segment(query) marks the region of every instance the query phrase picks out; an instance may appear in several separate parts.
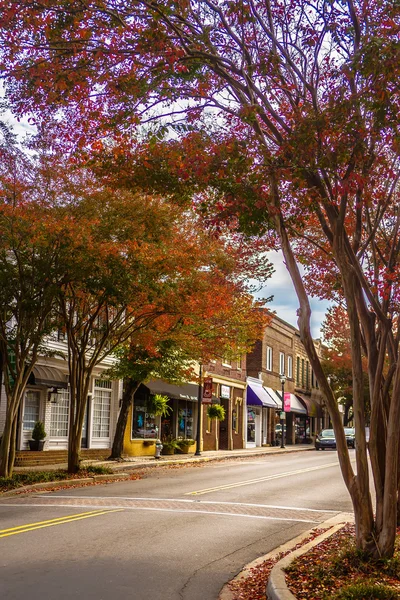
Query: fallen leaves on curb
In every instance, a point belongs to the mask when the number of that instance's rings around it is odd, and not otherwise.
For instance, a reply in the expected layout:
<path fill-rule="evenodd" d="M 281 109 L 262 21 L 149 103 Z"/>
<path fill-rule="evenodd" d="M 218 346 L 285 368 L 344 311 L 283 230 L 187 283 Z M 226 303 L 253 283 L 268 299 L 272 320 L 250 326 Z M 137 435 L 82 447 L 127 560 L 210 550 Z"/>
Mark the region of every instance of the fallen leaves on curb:
<path fill-rule="evenodd" d="M 327 600 L 335 598 L 338 592 L 351 584 L 353 586 L 358 585 L 361 589 L 368 586 L 389 587 L 394 595 L 376 595 L 371 591 L 372 595 L 349 595 L 345 597 L 358 598 L 400 598 L 400 528 L 398 529 L 395 556 L 391 559 L 372 559 L 355 548 L 355 525 L 347 524 L 343 528 L 295 560 L 286 570 L 286 581 L 291 592 L 296 596 L 297 600 Z M 380 594 L 384 592 L 381 588 Z"/>
<path fill-rule="evenodd" d="M 266 596 L 266 586 L 272 569 L 278 561 L 288 554 L 303 546 L 317 537 L 328 529 L 313 529 L 309 536 L 305 538 L 298 544 L 294 546 L 285 552 L 279 553 L 256 566 L 250 569 L 248 574 L 242 579 L 238 579 L 233 581 L 228 584 L 232 594 L 232 600 L 265 600 Z"/>

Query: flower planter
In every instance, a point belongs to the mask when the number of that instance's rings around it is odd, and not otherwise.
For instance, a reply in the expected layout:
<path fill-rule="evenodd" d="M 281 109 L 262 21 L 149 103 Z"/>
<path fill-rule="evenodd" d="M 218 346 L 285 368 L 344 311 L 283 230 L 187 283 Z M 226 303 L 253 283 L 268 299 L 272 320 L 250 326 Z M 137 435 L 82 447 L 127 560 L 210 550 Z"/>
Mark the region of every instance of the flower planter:
<path fill-rule="evenodd" d="M 164 446 L 161 452 L 162 455 L 173 455 L 175 451 L 175 448 L 173 447 L 166 447 Z"/>
<path fill-rule="evenodd" d="M 190 449 L 191 445 L 181 445 L 179 448 L 179 453 L 184 454 L 188 454 Z"/>

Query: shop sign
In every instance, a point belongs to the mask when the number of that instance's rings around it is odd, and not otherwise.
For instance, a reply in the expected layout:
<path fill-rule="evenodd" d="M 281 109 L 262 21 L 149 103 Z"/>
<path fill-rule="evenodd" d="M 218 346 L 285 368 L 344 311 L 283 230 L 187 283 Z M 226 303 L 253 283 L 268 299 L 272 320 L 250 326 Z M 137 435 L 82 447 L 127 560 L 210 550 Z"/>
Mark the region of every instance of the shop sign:
<path fill-rule="evenodd" d="M 220 397 L 222 398 L 229 399 L 230 397 L 230 386 L 222 385 L 221 384 Z"/>
<path fill-rule="evenodd" d="M 205 377 L 203 383 L 203 403 L 207 404 L 211 404 L 212 402 L 212 387 L 213 381 L 211 377 Z"/>
<path fill-rule="evenodd" d="M 291 410 L 291 394 L 289 393 L 284 393 L 284 411 L 286 412 L 290 412 Z"/>

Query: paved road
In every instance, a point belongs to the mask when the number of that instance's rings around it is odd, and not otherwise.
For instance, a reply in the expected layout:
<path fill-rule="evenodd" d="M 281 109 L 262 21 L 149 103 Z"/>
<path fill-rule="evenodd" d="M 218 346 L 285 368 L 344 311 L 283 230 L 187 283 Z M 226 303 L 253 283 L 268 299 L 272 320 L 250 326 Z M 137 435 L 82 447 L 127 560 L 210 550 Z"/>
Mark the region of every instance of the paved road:
<path fill-rule="evenodd" d="M 215 600 L 221 587 L 248 562 L 342 511 L 351 512 L 351 503 L 340 476 L 336 452 L 315 453 L 307 452 L 173 468 L 164 467 L 147 472 L 144 479 L 115 484 L 0 499 L 0 597 L 9 600 L 64 600 L 75 598 L 90 600 Z"/>

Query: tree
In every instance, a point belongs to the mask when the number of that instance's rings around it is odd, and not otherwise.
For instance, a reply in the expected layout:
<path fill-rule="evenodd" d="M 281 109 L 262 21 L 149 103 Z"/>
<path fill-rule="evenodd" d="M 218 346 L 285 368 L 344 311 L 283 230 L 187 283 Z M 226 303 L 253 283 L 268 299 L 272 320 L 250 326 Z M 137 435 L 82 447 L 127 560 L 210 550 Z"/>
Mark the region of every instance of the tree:
<path fill-rule="evenodd" d="M 131 0 L 122 4 L 114 0 L 65 3 L 62 13 L 56 0 L 27 6 L 23 1 L 4 2 L 3 58 L 9 75 L 8 94 L 18 111 L 64 111 L 75 125 L 80 122 L 84 110 L 90 133 L 104 131 L 105 124 L 119 133 L 143 119 L 154 120 L 162 113 L 161 106 L 171 119 L 185 115 L 189 123 L 198 124 L 203 114 L 244 144 L 244 153 L 252 160 L 248 172 L 258 199 L 248 205 L 234 193 L 219 195 L 217 205 L 227 215 L 252 221 L 262 229 L 275 231 L 299 300 L 299 327 L 302 341 L 326 401 L 335 430 L 342 473 L 354 505 L 357 546 L 375 556 L 389 556 L 393 553 L 399 496 L 400 363 L 399 359 L 399 234 L 398 187 L 399 171 L 398 4 L 375 0 L 367 5 L 357 0 L 309 3 L 290 0 L 279 3 L 244 0 L 233 2 L 199 0 L 191 2 Z M 306 268 L 314 275 L 313 287 L 323 295 L 326 270 L 338 273 L 337 291 L 344 299 L 350 325 L 357 474 L 352 469 L 337 405 L 314 347 L 310 330 L 310 311 L 306 283 L 298 268 L 298 260 L 307 260 Z M 371 412 L 370 441 L 366 445 L 362 355 L 362 344 L 367 354 Z M 367 451 L 371 461 L 376 499 L 375 517 L 369 487 Z M 91 139 L 84 127 L 78 127 L 82 144 Z"/>
<path fill-rule="evenodd" d="M 330 384 L 337 400 L 343 407 L 344 413 L 343 415 L 344 425 L 348 427 L 349 421 L 353 419 L 353 400 L 352 377 L 351 345 L 349 321 L 345 309 L 339 305 L 334 305 L 328 310 L 322 325 L 322 331 L 325 344 L 323 351 L 323 367 L 325 372 L 330 380 Z M 369 422 L 370 413 L 369 406 L 369 395 L 367 373 L 367 366 L 364 351 L 363 353 L 363 364 L 364 386 L 365 391 L 364 398 L 367 425 Z"/>
<path fill-rule="evenodd" d="M 2 359 L 3 380 L 6 394 L 6 416 L 0 451 L 0 475 L 11 476 L 15 457 L 17 416 L 27 383 L 40 353 L 45 355 L 44 338 L 54 329 L 53 307 L 64 276 L 63 249 L 70 232 L 57 211 L 46 203 L 39 185 L 31 185 L 35 175 L 39 179 L 37 162 L 29 160 L 17 152 L 8 155 L 10 169 L 2 168 L 0 188 L 0 352 Z"/>

